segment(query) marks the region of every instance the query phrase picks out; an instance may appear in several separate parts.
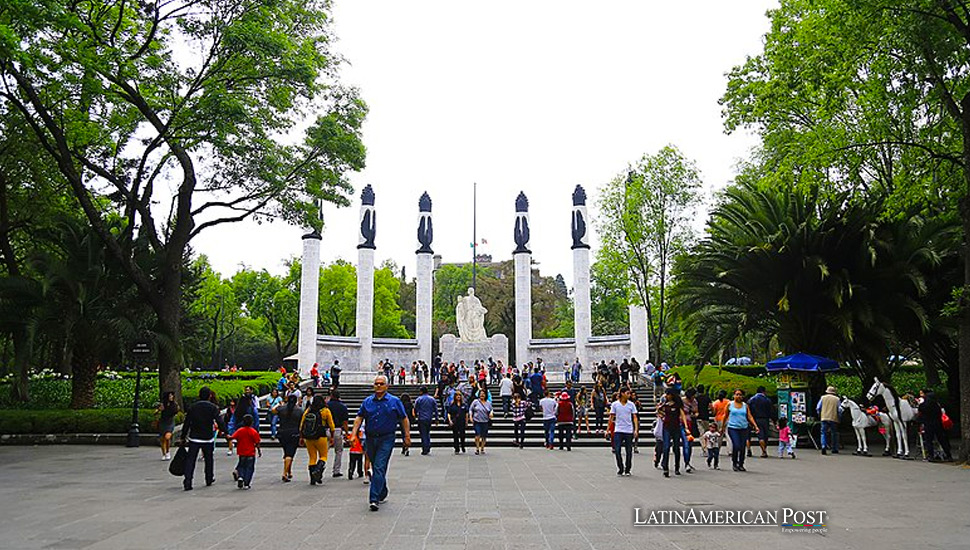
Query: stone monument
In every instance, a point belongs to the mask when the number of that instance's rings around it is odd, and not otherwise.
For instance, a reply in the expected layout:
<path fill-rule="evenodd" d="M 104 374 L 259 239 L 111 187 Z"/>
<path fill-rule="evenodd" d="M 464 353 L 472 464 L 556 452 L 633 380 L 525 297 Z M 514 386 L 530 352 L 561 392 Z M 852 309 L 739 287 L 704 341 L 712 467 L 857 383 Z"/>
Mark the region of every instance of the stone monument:
<path fill-rule="evenodd" d="M 460 298 L 456 307 L 456 322 L 460 339 L 464 343 L 477 343 L 486 341 L 487 337 L 484 325 L 484 318 L 487 311 L 476 296 L 473 288 L 468 288 L 466 296 Z"/>
<path fill-rule="evenodd" d="M 473 364 L 475 360 L 485 361 L 490 358 L 508 365 L 508 338 L 504 335 L 498 334 L 488 338 L 484 326 L 484 321 L 487 310 L 475 295 L 473 288 L 469 288 L 466 295 L 459 299 L 456 308 L 456 322 L 460 337 L 450 334 L 443 335 L 439 341 L 439 348 L 444 362 L 452 362 L 457 363 L 463 360 L 468 365 Z"/>

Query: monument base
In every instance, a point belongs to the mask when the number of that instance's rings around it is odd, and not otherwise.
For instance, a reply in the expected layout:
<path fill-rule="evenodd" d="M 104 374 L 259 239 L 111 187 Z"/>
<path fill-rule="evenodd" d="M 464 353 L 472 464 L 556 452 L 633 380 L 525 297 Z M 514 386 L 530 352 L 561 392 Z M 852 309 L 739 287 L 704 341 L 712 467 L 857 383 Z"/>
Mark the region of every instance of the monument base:
<path fill-rule="evenodd" d="M 442 362 L 459 364 L 463 360 L 467 366 L 473 365 L 476 360 L 485 362 L 490 358 L 496 361 L 501 361 L 508 366 L 508 337 L 502 334 L 492 335 L 487 341 L 474 343 L 462 342 L 456 335 L 446 334 L 439 338 L 439 349 L 442 355 Z"/>

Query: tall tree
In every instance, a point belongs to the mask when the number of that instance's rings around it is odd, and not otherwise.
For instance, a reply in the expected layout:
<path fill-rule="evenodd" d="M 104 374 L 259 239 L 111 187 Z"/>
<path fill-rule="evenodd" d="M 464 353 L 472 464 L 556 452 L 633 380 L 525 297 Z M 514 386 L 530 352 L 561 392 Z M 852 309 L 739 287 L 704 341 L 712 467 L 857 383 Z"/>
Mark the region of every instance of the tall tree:
<path fill-rule="evenodd" d="M 65 183 L 58 173 L 55 165 L 46 157 L 37 155 L 38 143 L 24 118 L 0 101 L 0 331 L 10 336 L 13 349 L 13 369 L 16 376 L 13 386 L 16 399 L 28 401 L 28 370 L 33 353 L 38 310 L 43 305 L 41 276 L 30 266 L 31 254 L 49 251 L 54 244 L 48 239 L 59 220 L 74 215 L 65 192 Z"/>
<path fill-rule="evenodd" d="M 266 270 L 256 271 L 248 269 L 240 269 L 232 278 L 233 288 L 248 316 L 253 319 L 265 322 L 266 328 L 273 341 L 275 347 L 277 364 L 281 364 L 284 358 L 294 352 L 299 323 L 299 269 L 291 265 L 283 277 L 272 275 Z"/>
<path fill-rule="evenodd" d="M 699 203 L 700 176 L 693 162 L 685 157 L 674 146 L 666 146 L 653 155 L 646 155 L 625 174 L 616 177 L 601 189 L 599 231 L 603 242 L 599 260 L 627 268 L 627 285 L 631 302 L 646 306 L 652 358 L 656 363 L 663 359 L 663 342 L 670 314 L 668 291 L 674 259 L 692 238 L 691 221 Z"/>
<path fill-rule="evenodd" d="M 0 5 L 0 97 L 25 117 L 45 154 L 54 160 L 93 229 L 125 270 L 156 315 L 161 389 L 180 392 L 179 365 L 183 357 L 180 330 L 182 275 L 190 241 L 207 228 L 251 218 L 278 218 L 308 226 L 317 225 L 319 200 L 345 204 L 350 187 L 343 174 L 364 166 L 364 151 L 359 132 L 366 108 L 353 91 L 340 88 L 336 78 L 337 58 L 330 50 L 328 2 L 245 0 L 238 2 L 179 0 L 149 3 L 112 0 L 52 1 L 8 3 Z M 148 272 L 135 261 L 130 234 L 144 234 L 157 258 L 157 269 Z M 105 222 L 108 211 L 118 211 L 127 221 L 121 234 L 112 233 Z M 287 136 L 309 114 L 318 115 L 296 142 Z M 106 209 L 97 200 L 104 194 L 114 203 Z"/>
<path fill-rule="evenodd" d="M 970 459 L 970 249 L 970 27 L 970 14 L 965 3 L 951 0 L 783 0 L 779 8 L 769 12 L 773 25 L 765 40 L 764 52 L 733 69 L 725 100 L 728 130 L 744 125 L 759 129 L 768 155 L 777 160 L 782 174 L 792 168 L 846 182 L 866 192 L 874 184 L 884 187 L 901 202 L 920 205 L 935 201 L 959 216 L 963 232 L 963 284 L 956 293 L 959 331 L 959 379 L 961 400 L 962 460 Z"/>
<path fill-rule="evenodd" d="M 194 312 L 206 320 L 208 332 L 207 345 L 208 367 L 214 370 L 221 369 L 227 358 L 225 350 L 226 343 L 234 336 L 239 327 L 239 322 L 242 315 L 241 305 L 231 281 L 224 278 L 209 265 L 207 257 L 203 255 L 195 261 L 202 265 L 200 282 L 197 297 L 192 306 Z"/>

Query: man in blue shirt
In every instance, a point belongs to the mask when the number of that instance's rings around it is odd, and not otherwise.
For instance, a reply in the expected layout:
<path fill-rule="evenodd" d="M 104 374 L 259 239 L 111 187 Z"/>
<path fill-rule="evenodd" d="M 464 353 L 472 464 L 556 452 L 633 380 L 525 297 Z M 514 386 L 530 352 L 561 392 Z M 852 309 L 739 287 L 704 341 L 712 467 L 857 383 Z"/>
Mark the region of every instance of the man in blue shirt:
<path fill-rule="evenodd" d="M 370 511 L 378 511 L 380 502 L 386 500 L 388 493 L 386 479 L 387 468 L 394 447 L 395 433 L 399 423 L 402 428 L 405 448 L 411 445 L 408 416 L 400 399 L 387 393 L 388 381 L 387 376 L 379 375 L 374 380 L 374 394 L 366 398 L 361 405 L 352 429 L 351 440 L 356 440 L 362 424 L 366 419 L 366 429 L 365 452 L 372 465 L 372 477 L 369 494 Z"/>
<path fill-rule="evenodd" d="M 765 395 L 765 386 L 759 386 L 755 395 L 748 399 L 748 404 L 749 410 L 759 429 L 757 433 L 762 458 L 768 458 L 766 450 L 767 445 L 769 421 L 772 416 L 773 410 L 772 401 Z M 748 442 L 747 456 L 751 457 L 750 440 Z"/>
<path fill-rule="evenodd" d="M 428 390 L 426 386 L 421 386 L 419 390 L 420 396 L 414 401 L 414 415 L 417 420 L 421 439 L 422 450 L 421 455 L 429 455 L 431 447 L 430 433 L 432 422 L 437 422 L 438 418 L 437 404 L 433 397 L 428 394 Z"/>
<path fill-rule="evenodd" d="M 530 390 L 531 390 L 530 399 L 533 403 L 534 407 L 537 407 L 540 399 L 544 396 L 546 383 L 543 375 L 541 372 L 539 367 L 535 367 L 534 372 L 529 378 Z"/>

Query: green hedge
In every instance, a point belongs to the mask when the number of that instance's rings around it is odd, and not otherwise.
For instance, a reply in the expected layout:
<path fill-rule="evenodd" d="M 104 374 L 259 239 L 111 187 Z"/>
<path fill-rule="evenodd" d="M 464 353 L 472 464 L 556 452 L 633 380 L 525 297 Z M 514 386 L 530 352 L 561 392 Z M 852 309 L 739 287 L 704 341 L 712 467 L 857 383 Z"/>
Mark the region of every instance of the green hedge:
<path fill-rule="evenodd" d="M 762 364 L 758 364 L 754 365 L 724 365 L 719 368 L 724 372 L 746 376 L 758 376 L 766 373 L 766 367 Z M 717 365 L 711 368 L 718 369 Z"/>
<path fill-rule="evenodd" d="M 0 410 L 0 434 L 46 434 L 91 433 L 111 434 L 128 433 L 131 417 L 131 409 L 87 409 L 85 410 Z M 139 414 L 140 429 L 144 433 L 153 431 L 151 424 L 154 419 L 154 410 L 142 409 Z"/>
<path fill-rule="evenodd" d="M 208 386 L 214 391 L 224 405 L 229 399 L 243 394 L 245 386 L 252 385 L 258 395 L 268 393 L 276 384 L 280 374 L 273 372 L 245 373 L 198 372 L 182 374 L 184 404 L 188 405 L 195 401 L 202 386 Z M 13 399 L 11 385 L 0 383 L 0 409 L 18 409 L 41 410 L 70 408 L 71 381 L 62 379 L 39 379 L 29 382 L 30 402 L 21 403 Z M 135 385 L 134 373 L 120 373 L 120 377 L 116 379 L 98 377 L 95 389 L 95 409 L 109 409 L 130 407 L 133 400 Z M 153 406 L 159 399 L 158 373 L 143 373 L 141 380 L 141 406 Z"/>
<path fill-rule="evenodd" d="M 716 395 L 719 390 L 725 390 L 730 395 L 736 389 L 741 389 L 748 396 L 753 395 L 759 386 L 765 386 L 767 396 L 774 398 L 777 392 L 775 381 L 762 370 L 761 376 L 757 377 L 739 375 L 722 368 L 719 373 L 717 366 L 704 366 L 695 379 L 694 366 L 681 366 L 670 370 L 679 374 L 684 383 L 684 387 L 703 385 L 709 395 Z"/>

